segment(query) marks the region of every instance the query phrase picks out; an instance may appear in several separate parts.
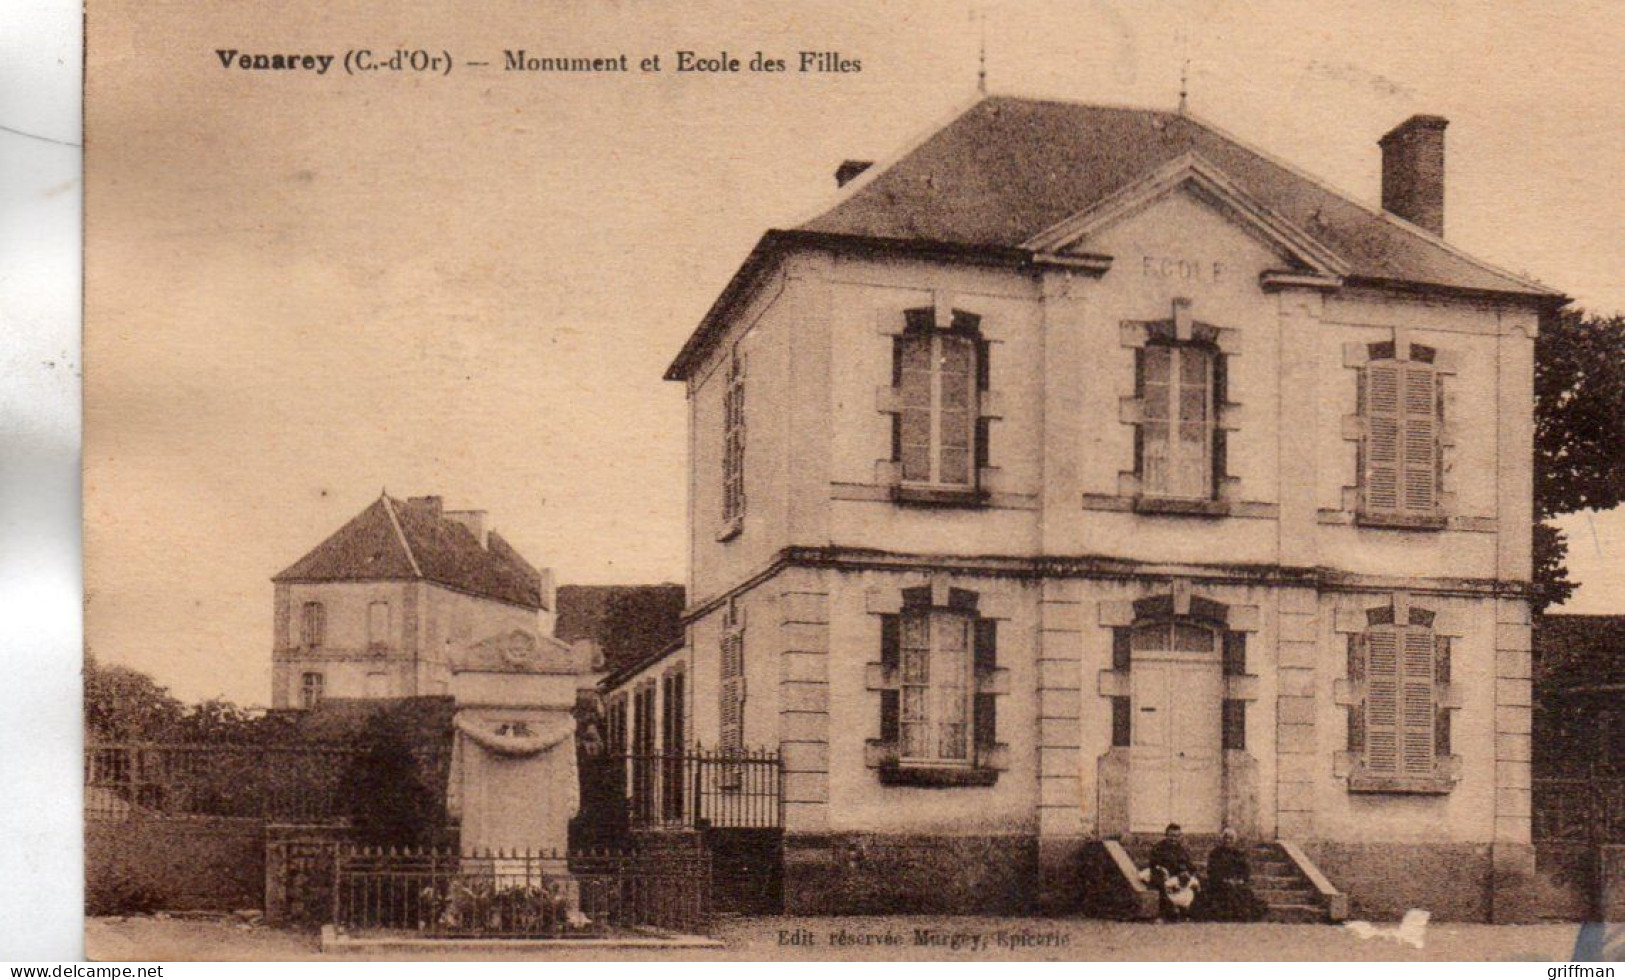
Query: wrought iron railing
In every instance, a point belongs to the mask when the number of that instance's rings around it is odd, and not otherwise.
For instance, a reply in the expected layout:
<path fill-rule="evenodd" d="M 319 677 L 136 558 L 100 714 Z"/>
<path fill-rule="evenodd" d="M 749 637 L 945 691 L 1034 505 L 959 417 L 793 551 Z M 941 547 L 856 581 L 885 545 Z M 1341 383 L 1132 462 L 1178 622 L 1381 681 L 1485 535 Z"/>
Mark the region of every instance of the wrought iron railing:
<path fill-rule="evenodd" d="M 344 813 L 343 784 L 345 773 L 358 751 L 349 747 L 318 744 L 273 745 L 92 743 L 86 746 L 84 772 L 86 814 L 90 819 L 113 820 L 147 817 L 240 817 L 307 822 L 331 820 Z"/>
<path fill-rule="evenodd" d="M 429 938 L 559 938 L 590 937 L 653 929 L 674 933 L 704 934 L 712 927 L 709 853 L 697 847 L 674 850 L 576 853 L 532 850 L 461 852 L 453 850 L 417 849 L 341 849 L 335 861 L 332 920 L 338 931 L 351 935 L 408 933 Z"/>
<path fill-rule="evenodd" d="M 771 829 L 782 826 L 782 770 L 778 754 L 769 750 L 732 751 L 697 748 L 678 753 L 610 755 L 587 760 L 583 764 L 600 769 L 588 778 L 619 787 L 611 793 L 624 799 L 631 827 Z"/>

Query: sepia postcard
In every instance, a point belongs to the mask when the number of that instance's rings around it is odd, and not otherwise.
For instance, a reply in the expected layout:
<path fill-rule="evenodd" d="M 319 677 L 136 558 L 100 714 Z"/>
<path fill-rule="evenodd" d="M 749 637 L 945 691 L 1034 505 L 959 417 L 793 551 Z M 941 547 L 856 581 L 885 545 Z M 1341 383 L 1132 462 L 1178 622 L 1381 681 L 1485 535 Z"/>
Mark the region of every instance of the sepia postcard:
<path fill-rule="evenodd" d="M 1548 977 L 1611 976 L 1583 963 L 1625 958 L 1625 309 L 1625 126 L 1616 79 L 1625 21 L 1611 4 L 1183 2 L 594 2 L 358 3 L 90 0 L 85 28 L 85 908 L 88 955 L 102 960 L 1459 960 L 1540 962 Z"/>

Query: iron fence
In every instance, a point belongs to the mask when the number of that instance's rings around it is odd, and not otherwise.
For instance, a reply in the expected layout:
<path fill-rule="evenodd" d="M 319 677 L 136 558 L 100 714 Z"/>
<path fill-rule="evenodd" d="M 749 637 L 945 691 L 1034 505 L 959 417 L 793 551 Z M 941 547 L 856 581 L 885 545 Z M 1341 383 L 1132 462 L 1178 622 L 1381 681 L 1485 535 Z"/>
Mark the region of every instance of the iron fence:
<path fill-rule="evenodd" d="M 778 754 L 770 750 L 721 750 L 697 748 L 678 753 L 608 755 L 594 760 L 590 764 L 608 769 L 608 781 L 622 787 L 632 827 L 771 829 L 781 827 L 781 766 Z"/>
<path fill-rule="evenodd" d="M 711 929 L 710 861 L 704 849 L 572 852 L 528 850 L 463 853 L 447 849 L 349 849 L 340 849 L 334 866 L 333 923 L 342 933 L 409 933 L 428 938 L 579 938 L 650 929 L 702 935 Z"/>
<path fill-rule="evenodd" d="M 333 820 L 344 813 L 342 782 L 356 750 L 348 747 L 317 744 L 273 745 L 93 743 L 86 746 L 84 774 L 86 815 L 91 819 L 116 820 L 149 817 L 237 817 L 305 822 Z"/>
<path fill-rule="evenodd" d="M 1537 778 L 1532 781 L 1532 837 L 1538 841 L 1609 844 L 1625 842 L 1625 778 Z"/>

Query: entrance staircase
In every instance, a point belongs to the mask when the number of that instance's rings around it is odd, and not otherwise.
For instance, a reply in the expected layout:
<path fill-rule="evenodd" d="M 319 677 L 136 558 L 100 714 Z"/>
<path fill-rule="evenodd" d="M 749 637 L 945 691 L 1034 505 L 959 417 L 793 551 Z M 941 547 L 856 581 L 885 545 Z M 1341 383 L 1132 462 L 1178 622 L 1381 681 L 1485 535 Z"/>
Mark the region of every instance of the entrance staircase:
<path fill-rule="evenodd" d="M 1293 843 L 1281 841 L 1257 841 L 1246 845 L 1251 868 L 1251 881 L 1254 892 L 1270 908 L 1265 921 L 1289 923 L 1321 923 L 1342 921 L 1347 915 L 1347 900 Z M 1152 835 L 1132 835 L 1119 841 L 1137 871 L 1146 868 L 1150 853 L 1159 838 Z M 1183 839 L 1201 877 L 1205 870 L 1207 855 L 1218 842 L 1216 835 L 1188 835 Z"/>

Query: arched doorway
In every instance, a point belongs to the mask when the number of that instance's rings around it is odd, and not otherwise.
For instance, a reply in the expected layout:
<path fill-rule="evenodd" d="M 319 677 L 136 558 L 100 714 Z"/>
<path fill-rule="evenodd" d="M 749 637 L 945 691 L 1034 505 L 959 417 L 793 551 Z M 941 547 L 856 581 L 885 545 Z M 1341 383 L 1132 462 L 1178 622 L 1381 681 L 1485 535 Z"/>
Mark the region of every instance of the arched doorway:
<path fill-rule="evenodd" d="M 1130 829 L 1136 832 L 1160 832 L 1169 822 L 1178 823 L 1189 833 L 1212 833 L 1220 829 L 1223 807 L 1221 630 L 1207 621 L 1185 618 L 1169 618 L 1137 623 L 1131 630 L 1131 676 Z"/>

